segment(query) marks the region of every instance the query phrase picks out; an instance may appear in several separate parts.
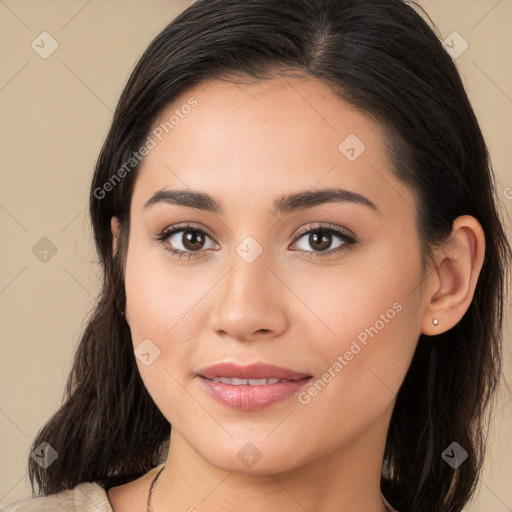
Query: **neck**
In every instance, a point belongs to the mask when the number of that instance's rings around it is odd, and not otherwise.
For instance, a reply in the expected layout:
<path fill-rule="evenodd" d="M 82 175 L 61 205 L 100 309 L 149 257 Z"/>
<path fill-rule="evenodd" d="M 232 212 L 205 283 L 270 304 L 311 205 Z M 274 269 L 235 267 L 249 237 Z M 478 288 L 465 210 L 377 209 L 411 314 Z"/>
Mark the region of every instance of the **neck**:
<path fill-rule="evenodd" d="M 303 465 L 284 472 L 274 473 L 269 470 L 254 472 L 238 472 L 226 470 L 212 464 L 197 453 L 177 431 L 173 428 L 165 467 L 159 477 L 153 495 L 152 506 L 153 512 L 194 512 L 202 510 L 219 511 L 240 509 L 249 512 L 303 512 L 338 512 L 345 509 L 354 512 L 386 512 L 380 491 L 380 478 L 385 440 L 374 434 L 382 432 L 382 428 L 376 425 L 359 438 L 338 449 Z"/>

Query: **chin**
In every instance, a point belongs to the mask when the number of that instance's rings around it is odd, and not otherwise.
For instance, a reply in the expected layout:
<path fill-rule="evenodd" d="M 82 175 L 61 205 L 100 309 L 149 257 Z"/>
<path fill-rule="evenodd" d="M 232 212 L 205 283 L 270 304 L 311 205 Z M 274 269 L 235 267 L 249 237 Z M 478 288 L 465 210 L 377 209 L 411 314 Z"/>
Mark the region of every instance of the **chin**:
<path fill-rule="evenodd" d="M 262 475 L 282 473 L 292 470 L 307 462 L 306 457 L 302 454 L 297 453 L 297 443 L 294 442 L 291 446 L 287 446 L 282 443 L 271 443 L 267 441 L 266 443 L 260 442 L 236 442 L 224 447 L 217 445 L 214 452 L 206 446 L 206 450 L 196 450 L 200 455 L 211 464 L 216 467 L 225 471 L 236 473 L 242 473 L 256 475 Z"/>

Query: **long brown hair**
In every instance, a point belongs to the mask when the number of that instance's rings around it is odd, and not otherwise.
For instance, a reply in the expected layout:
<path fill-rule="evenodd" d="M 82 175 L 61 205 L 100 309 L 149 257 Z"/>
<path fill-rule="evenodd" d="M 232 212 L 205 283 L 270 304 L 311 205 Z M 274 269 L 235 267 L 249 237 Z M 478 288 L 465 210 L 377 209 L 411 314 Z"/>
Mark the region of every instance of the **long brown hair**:
<path fill-rule="evenodd" d="M 153 402 L 142 381 L 137 368 L 129 329 L 123 315 L 125 300 L 123 264 L 127 248 L 131 194 L 139 165 L 131 159 L 147 138 L 158 115 L 178 95 L 201 80 L 222 77 L 243 80 L 264 80 L 277 74 L 302 73 L 324 82 L 340 97 L 378 120 L 387 131 L 395 175 L 411 187 L 418 199 L 418 232 L 426 258 L 445 240 L 457 215 L 473 215 L 482 225 L 486 239 L 485 258 L 470 308 L 455 327 L 435 337 L 420 336 L 414 358 L 398 394 L 388 433 L 381 486 L 383 493 L 397 509 L 418 512 L 460 512 L 473 493 L 484 458 L 486 414 L 500 377 L 503 306 L 508 285 L 511 249 L 503 228 L 495 182 L 486 145 L 455 65 L 433 30 L 415 8 L 398 0 L 198 0 L 171 22 L 151 43 L 134 68 L 119 100 L 110 129 L 97 161 L 90 194 L 90 215 L 103 276 L 103 288 L 81 337 L 61 407 L 38 433 L 32 449 L 47 441 L 60 455 L 46 470 L 29 458 L 29 476 L 34 490 L 34 478 L 43 494 L 51 494 L 87 481 L 104 481 L 109 486 L 134 480 L 159 463 L 164 456 L 171 426 Z M 455 470 L 440 455 L 454 440 L 466 450 L 469 458 Z M 113 255 L 110 217 L 117 216 L 122 224 L 117 253 Z"/>

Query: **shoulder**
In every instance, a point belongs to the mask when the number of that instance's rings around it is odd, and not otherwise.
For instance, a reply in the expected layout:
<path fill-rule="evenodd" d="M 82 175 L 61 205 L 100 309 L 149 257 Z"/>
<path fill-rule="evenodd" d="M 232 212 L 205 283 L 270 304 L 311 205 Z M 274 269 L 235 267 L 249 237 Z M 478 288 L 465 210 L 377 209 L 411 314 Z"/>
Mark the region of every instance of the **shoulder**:
<path fill-rule="evenodd" d="M 49 495 L 41 496 L 19 500 L 6 505 L 0 506 L 0 512 L 50 512 L 62 510 L 63 511 L 86 512 L 113 512 L 106 491 L 103 486 L 96 482 L 85 482 L 78 485 L 73 488 Z"/>

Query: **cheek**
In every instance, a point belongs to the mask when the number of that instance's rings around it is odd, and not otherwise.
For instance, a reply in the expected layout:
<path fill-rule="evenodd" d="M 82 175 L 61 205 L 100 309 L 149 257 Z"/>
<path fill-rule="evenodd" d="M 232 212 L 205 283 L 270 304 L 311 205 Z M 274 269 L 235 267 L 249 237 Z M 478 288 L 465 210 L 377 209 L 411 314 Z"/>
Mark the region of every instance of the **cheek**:
<path fill-rule="evenodd" d="M 415 308 L 404 302 L 392 301 L 394 294 L 379 307 L 375 303 L 371 309 L 360 308 L 356 315 L 345 318 L 339 314 L 336 326 L 337 335 L 333 342 L 326 345 L 317 344 L 309 360 L 315 360 L 315 378 L 297 397 L 298 413 L 308 427 L 323 434 L 315 449 L 331 451 L 343 444 L 349 445 L 359 434 L 378 422 L 390 412 L 413 355 L 418 335 L 414 322 Z"/>
<path fill-rule="evenodd" d="M 193 332 L 201 323 L 196 321 L 196 307 L 204 293 L 206 283 L 194 281 L 194 273 L 183 266 L 172 267 L 163 255 L 158 253 L 159 249 L 149 249 L 132 244 L 127 258 L 125 282 L 126 294 L 126 310 L 136 356 L 144 348 L 144 353 L 149 352 L 151 364 L 145 366 L 143 358 L 136 358 L 140 373 L 151 394 L 157 396 L 163 392 L 167 398 L 178 396 L 181 388 L 177 381 L 183 381 L 187 369 L 183 369 L 183 361 L 189 361 L 196 345 L 197 333 Z"/>
<path fill-rule="evenodd" d="M 176 290 L 176 283 L 168 282 L 158 268 L 153 267 L 151 272 L 146 271 L 129 273 L 127 268 L 126 290 L 127 298 L 127 311 L 130 315 L 130 329 L 138 370 L 145 387 L 164 417 L 173 425 L 181 425 L 183 421 L 181 414 L 183 409 L 188 411 L 190 398 L 184 389 L 189 377 L 189 367 L 183 362 L 190 361 L 194 353 L 197 337 L 191 332 L 187 312 L 191 308 L 188 296 Z"/>
<path fill-rule="evenodd" d="M 146 246 L 142 243 L 134 243 L 130 247 L 127 259 L 125 283 L 127 302 L 127 311 L 135 344 L 140 337 L 153 337 L 157 340 L 173 337 L 175 332 L 182 329 L 190 324 L 191 312 L 196 304 L 200 301 L 205 283 L 199 280 L 197 274 L 191 267 L 170 262 L 162 247 Z"/>
<path fill-rule="evenodd" d="M 301 272 L 302 278 L 295 282 L 294 288 L 312 312 L 316 313 L 313 322 L 323 327 L 325 334 L 320 341 L 353 338 L 376 322 L 379 332 L 390 331 L 388 327 L 392 325 L 394 330 L 407 317 L 412 317 L 413 324 L 416 319 L 414 308 L 419 305 L 418 285 L 421 281 L 420 260 L 412 246 L 406 250 L 398 249 L 391 244 L 371 247 L 352 254 L 338 267 L 328 267 L 320 268 L 314 272 Z"/>
<path fill-rule="evenodd" d="M 398 250 L 390 245 L 378 251 L 373 251 L 370 257 L 355 257 L 336 273 L 332 268 L 316 274 L 314 280 L 303 280 L 298 295 L 304 296 L 308 289 L 308 307 L 317 314 L 313 319 L 308 337 L 310 341 L 310 360 L 314 361 L 313 368 L 321 379 L 315 389 L 303 396 L 305 403 L 314 397 L 322 395 L 326 401 L 341 403 L 358 410 L 358 404 L 365 404 L 376 412 L 389 404 L 400 387 L 413 355 L 420 332 L 419 307 L 420 259 L 411 246 L 408 251 Z"/>

